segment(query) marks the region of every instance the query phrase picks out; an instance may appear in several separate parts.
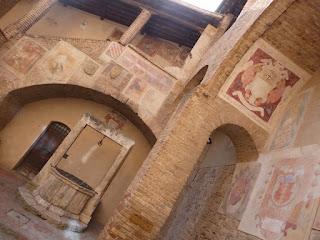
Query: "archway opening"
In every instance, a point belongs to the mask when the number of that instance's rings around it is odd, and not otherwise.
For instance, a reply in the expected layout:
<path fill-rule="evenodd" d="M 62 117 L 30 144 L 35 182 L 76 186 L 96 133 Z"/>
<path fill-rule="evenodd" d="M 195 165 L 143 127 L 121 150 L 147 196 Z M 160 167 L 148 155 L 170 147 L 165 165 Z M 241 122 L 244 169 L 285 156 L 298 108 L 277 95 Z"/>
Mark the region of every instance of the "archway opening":
<path fill-rule="evenodd" d="M 118 135 L 122 134 L 135 142 L 133 146 L 105 192 L 93 216 L 92 223 L 85 234 L 90 235 L 93 231 L 95 235 L 94 240 L 103 226 L 112 215 L 114 210 L 122 199 L 125 192 L 143 163 L 156 139 L 149 127 L 139 117 L 131 108 L 111 97 L 87 88 L 71 85 L 50 84 L 24 88 L 11 92 L 0 104 L 0 123 L 1 127 L 0 134 L 0 168 L 9 171 L 13 169 L 19 169 L 27 163 L 35 163 L 26 157 L 35 150 L 41 149 L 44 141 L 43 137 L 48 135 L 51 123 L 55 125 L 59 122 L 64 124 L 72 130 L 83 114 L 88 112 L 101 121 L 108 127 L 117 128 L 113 134 Z M 83 134 L 77 139 L 77 143 L 86 145 L 80 150 L 89 150 L 84 154 L 79 155 L 78 164 L 72 165 L 74 175 L 89 182 L 94 182 L 97 177 L 101 178 L 102 173 L 91 172 L 92 169 L 105 170 L 106 161 L 99 157 L 103 156 L 100 151 L 92 151 L 96 149 L 105 149 L 105 145 L 109 142 L 107 138 L 102 139 L 101 135 Z M 72 157 L 70 151 L 81 153 L 74 148 L 67 152 L 70 156 L 64 163 L 69 164 Z M 107 152 L 111 156 L 109 151 L 108 147 Z"/>
<path fill-rule="evenodd" d="M 78 98 L 88 100 L 116 109 L 120 114 L 124 116 L 140 130 L 152 145 L 156 142 L 156 138 L 154 134 L 147 124 L 127 105 L 109 95 L 87 88 L 76 85 L 68 84 L 42 84 L 18 89 L 11 92 L 0 102 L 0 130 L 8 123 L 23 106 L 29 103 L 45 99 L 56 98 Z"/>
<path fill-rule="evenodd" d="M 66 125 L 60 122 L 52 121 L 48 126 L 41 134 L 36 141 L 35 141 L 24 155 L 15 168 L 18 172 L 27 177 L 31 179 L 41 171 L 41 170 L 46 164 L 50 158 L 57 149 L 62 142 L 69 133 L 71 129 Z"/>
<path fill-rule="evenodd" d="M 221 226 L 229 226 L 231 221 L 231 231 L 237 231 L 237 220 L 230 220 L 222 210 L 225 196 L 230 188 L 235 171 L 238 164 L 248 162 L 253 162 L 257 159 L 258 153 L 253 140 L 250 135 L 244 128 L 231 124 L 226 124 L 216 129 L 209 138 L 197 163 L 189 177 L 187 182 L 168 220 L 160 234 L 161 239 L 173 239 L 177 240 L 190 239 L 220 239 L 220 234 L 227 233 L 221 229 Z"/>

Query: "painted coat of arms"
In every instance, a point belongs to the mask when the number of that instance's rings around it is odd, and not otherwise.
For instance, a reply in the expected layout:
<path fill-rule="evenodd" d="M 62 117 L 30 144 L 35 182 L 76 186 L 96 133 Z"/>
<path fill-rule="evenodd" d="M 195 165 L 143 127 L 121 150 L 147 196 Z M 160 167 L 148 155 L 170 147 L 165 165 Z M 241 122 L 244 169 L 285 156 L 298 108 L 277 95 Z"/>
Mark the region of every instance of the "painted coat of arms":
<path fill-rule="evenodd" d="M 239 220 L 241 220 L 244 211 L 249 201 L 251 193 L 259 173 L 261 165 L 261 163 L 257 162 L 250 162 L 246 163 L 241 163 L 237 164 L 233 177 L 230 189 L 226 194 L 221 206 L 219 210 L 220 213 L 228 215 L 234 217 Z"/>
<path fill-rule="evenodd" d="M 320 150 L 319 145 L 310 147 L 306 147 L 300 151 L 294 148 L 289 152 L 287 151 L 270 153 L 268 158 L 263 163 L 261 173 L 256 184 L 247 208 L 244 214 L 239 227 L 240 230 L 266 240 L 278 240 L 282 239 L 299 240 L 303 240 L 307 239 L 310 232 L 319 202 L 320 186 L 320 157 L 319 159 Z M 292 156 L 293 152 L 297 156 Z"/>
<path fill-rule="evenodd" d="M 240 110 L 258 124 L 268 130 L 274 113 L 279 107 L 292 93 L 297 91 L 305 82 L 311 76 L 303 70 L 263 40 L 259 39 L 248 51 L 235 68 L 220 91 L 219 96 Z"/>
<path fill-rule="evenodd" d="M 288 147 L 292 147 L 294 143 L 301 124 L 303 121 L 305 112 L 312 93 L 312 89 L 308 89 L 297 96 L 286 108 L 274 132 L 274 137 L 270 138 L 271 142 L 269 144 L 269 150 L 274 150 Z"/>

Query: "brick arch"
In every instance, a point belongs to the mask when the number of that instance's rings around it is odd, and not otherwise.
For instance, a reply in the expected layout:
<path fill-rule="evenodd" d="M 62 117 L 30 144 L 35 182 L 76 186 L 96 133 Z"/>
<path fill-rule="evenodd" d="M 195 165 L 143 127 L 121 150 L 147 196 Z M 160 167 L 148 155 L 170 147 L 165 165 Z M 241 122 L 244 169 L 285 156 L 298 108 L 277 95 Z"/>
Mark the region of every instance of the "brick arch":
<path fill-rule="evenodd" d="M 222 165 L 219 168 L 208 165 L 208 160 L 207 156 L 209 148 L 215 146 L 210 144 L 218 143 L 213 140 L 218 131 L 230 139 L 236 155 L 236 162 L 241 162 L 256 161 L 259 154 L 255 143 L 249 132 L 244 127 L 231 123 L 225 123 L 214 129 L 210 135 L 210 139 L 204 147 L 201 154 L 189 175 L 187 181 L 179 195 L 178 199 L 174 205 L 173 210 L 165 224 L 158 235 L 157 239 L 171 239 L 176 238 L 177 240 L 184 239 L 192 239 L 196 238 L 195 234 L 198 221 L 206 210 L 208 205 L 208 201 L 214 192 L 215 184 L 222 177 L 229 178 L 233 173 L 228 170 L 234 168 L 230 165 L 223 166 L 223 168 L 228 168 L 227 171 L 223 170 L 221 172 Z M 220 200 L 219 199 L 210 199 L 214 201 Z"/>
<path fill-rule="evenodd" d="M 96 90 L 77 85 L 67 84 L 41 84 L 37 85 L 27 86 L 10 91 L 5 96 L 0 102 L 0 130 L 6 126 L 6 125 L 22 107 L 26 104 L 37 101 L 50 98 L 59 98 L 68 97 L 79 98 L 96 102 L 112 108 L 123 115 L 137 127 L 144 135 L 152 145 L 156 142 L 156 137 L 151 128 L 138 115 L 131 107 L 112 96 L 103 93 Z"/>
<path fill-rule="evenodd" d="M 253 161 L 257 160 L 259 153 L 257 149 L 256 144 L 250 134 L 245 128 L 235 124 L 227 123 L 217 128 L 215 131 L 219 131 L 222 132 L 229 137 L 233 144 L 236 152 L 237 162 L 244 162 Z"/>

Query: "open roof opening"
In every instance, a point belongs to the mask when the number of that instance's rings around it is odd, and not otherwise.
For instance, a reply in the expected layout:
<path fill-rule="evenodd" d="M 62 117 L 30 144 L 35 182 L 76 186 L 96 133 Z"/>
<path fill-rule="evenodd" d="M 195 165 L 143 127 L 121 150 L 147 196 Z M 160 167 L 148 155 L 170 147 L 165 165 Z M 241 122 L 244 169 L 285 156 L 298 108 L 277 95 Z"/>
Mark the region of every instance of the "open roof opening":
<path fill-rule="evenodd" d="M 187 4 L 189 4 L 202 9 L 205 10 L 212 12 L 215 12 L 219 6 L 223 1 L 224 0 L 181 0 L 181 2 L 183 2 Z"/>

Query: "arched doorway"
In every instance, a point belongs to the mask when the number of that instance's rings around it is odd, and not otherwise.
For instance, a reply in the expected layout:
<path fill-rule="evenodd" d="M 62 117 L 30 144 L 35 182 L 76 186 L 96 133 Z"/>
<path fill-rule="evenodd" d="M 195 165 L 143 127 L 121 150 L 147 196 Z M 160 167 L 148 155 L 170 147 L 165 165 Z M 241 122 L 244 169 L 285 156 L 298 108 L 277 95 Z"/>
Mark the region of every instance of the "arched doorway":
<path fill-rule="evenodd" d="M 162 230 L 158 239 L 165 240 L 173 239 L 177 240 L 210 239 L 224 239 L 226 238 L 214 234 L 220 232 L 220 227 L 224 225 L 229 227 L 232 222 L 232 230 L 237 230 L 237 221 L 231 221 L 224 215 L 219 212 L 226 193 L 231 185 L 231 181 L 237 164 L 257 160 L 258 152 L 250 135 L 244 128 L 231 124 L 226 124 L 214 130 L 207 143 L 183 190 L 166 224 Z"/>
<path fill-rule="evenodd" d="M 149 152 L 156 139 L 152 132 L 139 116 L 129 107 L 125 104 L 111 97 L 100 92 L 74 85 L 54 84 L 48 84 L 28 87 L 16 90 L 10 93 L 0 104 L 0 140 L 4 140 L 0 143 L 0 167 L 7 170 L 13 169 L 18 161 L 34 142 L 35 143 L 50 121 L 58 121 L 68 126 L 73 129 L 78 121 L 84 113 L 90 113 L 98 119 L 108 124 L 112 127 L 119 124 L 119 133 L 124 135 L 135 141 L 135 145 L 126 158 L 123 164 L 110 184 L 93 216 L 92 223 L 84 234 L 99 233 L 103 224 L 105 224 L 112 215 L 114 210 L 121 200 L 127 188 L 133 179 Z M 92 139 L 90 135 L 83 139 L 78 139 L 81 143 L 85 143 L 90 154 L 81 154 L 80 163 L 75 170 L 84 169 L 79 172 L 79 176 L 88 175 L 87 177 L 97 177 L 97 172 L 93 172 L 89 167 L 94 167 L 89 164 L 96 165 L 91 156 L 98 154 L 91 154 L 93 150 L 89 145 L 92 144 L 92 147 L 98 146 L 102 138 Z M 65 160 L 67 164 L 72 160 L 71 155 Z M 18 146 L 19 149 L 11 147 L 9 150 L 7 146 Z M 103 139 L 103 144 L 107 144 L 107 139 Z M 16 138 L 9 137 L 17 134 Z M 97 161 L 100 159 L 93 159 Z"/>
<path fill-rule="evenodd" d="M 70 128 L 66 125 L 60 122 L 52 121 L 48 126 L 42 133 L 35 142 L 24 155 L 15 168 L 18 172 L 31 179 L 40 172 L 40 171 L 45 165 L 61 143 L 70 132 Z"/>

